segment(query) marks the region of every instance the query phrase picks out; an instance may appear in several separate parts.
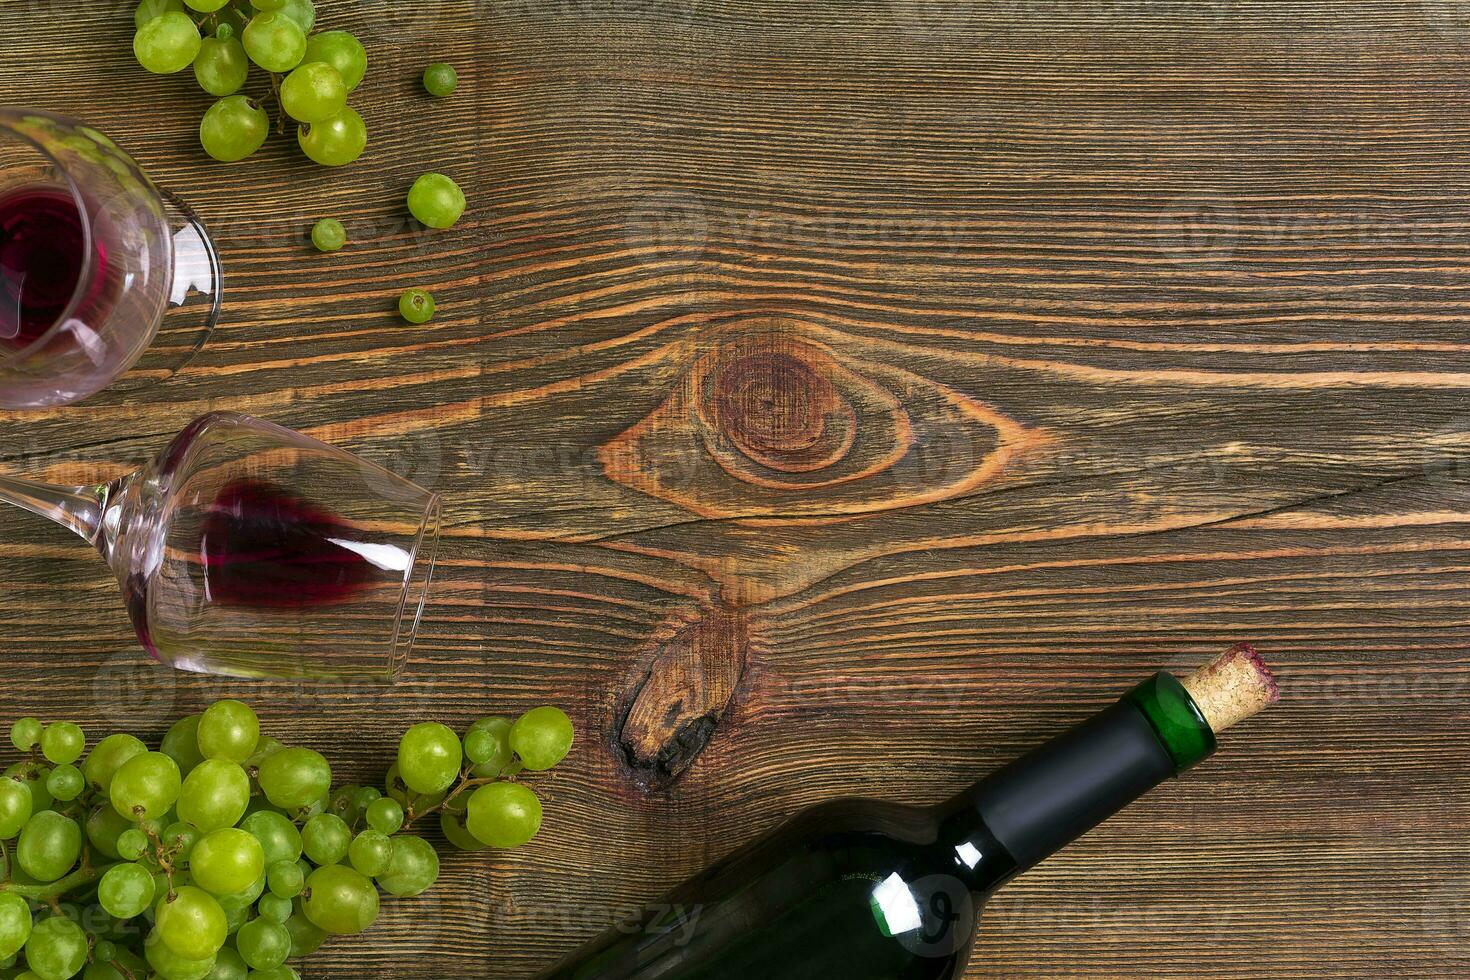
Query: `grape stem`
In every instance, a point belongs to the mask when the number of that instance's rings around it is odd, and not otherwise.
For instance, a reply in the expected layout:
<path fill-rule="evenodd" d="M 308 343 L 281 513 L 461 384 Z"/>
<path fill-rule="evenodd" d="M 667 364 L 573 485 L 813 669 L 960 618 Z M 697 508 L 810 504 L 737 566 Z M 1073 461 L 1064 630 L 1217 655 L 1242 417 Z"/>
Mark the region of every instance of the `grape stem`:
<path fill-rule="evenodd" d="M 458 784 L 436 804 L 421 811 L 416 810 L 415 802 L 411 801 L 406 811 L 403 827 L 404 831 L 410 830 L 417 819 L 447 810 L 450 802 L 456 799 L 465 791 L 498 782 L 515 775 L 519 768 L 512 772 L 510 769 L 498 776 L 475 778 L 471 778 L 471 767 L 467 766 L 462 770 Z"/>
<path fill-rule="evenodd" d="M 48 904 L 54 908 L 58 907 L 60 898 L 72 891 L 95 883 L 109 870 L 118 864 L 110 864 L 102 867 L 81 867 L 55 882 L 47 884 L 27 885 L 18 884 L 12 881 L 0 882 L 0 892 L 10 892 L 31 900 Z"/>

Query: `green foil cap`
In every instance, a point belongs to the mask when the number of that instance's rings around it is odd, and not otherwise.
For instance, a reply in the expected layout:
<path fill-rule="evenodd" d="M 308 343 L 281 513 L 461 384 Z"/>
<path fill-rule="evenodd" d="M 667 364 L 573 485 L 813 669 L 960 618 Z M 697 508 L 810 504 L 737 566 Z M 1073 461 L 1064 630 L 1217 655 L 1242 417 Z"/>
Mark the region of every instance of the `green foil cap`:
<path fill-rule="evenodd" d="M 1137 686 L 1123 697 L 1141 711 L 1152 726 L 1175 764 L 1176 775 L 1193 767 L 1213 754 L 1217 747 L 1217 737 L 1200 710 L 1181 682 L 1170 673 L 1160 672 Z"/>

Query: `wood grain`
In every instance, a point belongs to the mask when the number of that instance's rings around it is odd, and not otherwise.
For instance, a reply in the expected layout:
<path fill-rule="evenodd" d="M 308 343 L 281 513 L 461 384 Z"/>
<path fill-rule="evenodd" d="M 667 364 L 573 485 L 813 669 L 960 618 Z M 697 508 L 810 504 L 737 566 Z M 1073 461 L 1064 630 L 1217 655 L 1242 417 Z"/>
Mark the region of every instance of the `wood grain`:
<path fill-rule="evenodd" d="M 309 977 L 522 977 L 800 806 L 846 792 L 932 802 L 1084 714 L 1158 665 L 1183 669 L 1246 637 L 1281 668 L 1285 702 L 1229 739 L 1218 760 L 1154 796 L 1013 886 L 992 906 L 969 977 L 1470 977 L 1470 748 L 1463 736 L 1470 671 L 1470 211 L 1470 14 L 1455 0 L 1004 0 L 988 4 L 921 0 L 439 0 L 322 4 L 322 25 L 359 31 L 374 65 L 355 101 L 373 132 L 369 156 L 340 173 L 315 170 L 283 139 L 232 168 L 211 164 L 195 146 L 203 98 L 186 78 L 150 78 L 131 65 L 125 5 L 0 0 L 0 100 L 77 114 L 100 126 L 206 216 L 230 274 L 225 325 L 185 374 L 143 396 L 7 417 L 0 466 L 73 482 L 127 471 L 204 409 L 245 410 L 345 445 L 445 493 L 443 571 L 406 684 L 392 691 L 172 676 L 144 662 L 96 558 L 35 520 L 0 514 L 7 669 L 0 715 L 36 712 L 161 734 L 170 719 L 226 692 L 258 703 L 275 731 L 323 749 L 355 780 L 379 775 L 399 731 L 429 716 L 454 724 L 551 701 L 568 707 L 583 733 L 571 760 L 546 780 L 548 828 L 532 848 L 450 860 L 434 894 L 392 907 L 370 938 L 332 943 L 306 967 Z M 431 168 L 459 178 L 472 204 L 457 229 L 426 235 L 405 219 L 403 192 Z M 327 214 L 345 221 L 354 244 L 334 257 L 309 251 L 304 230 Z M 416 76 L 433 59 L 456 63 L 463 85 L 447 103 L 423 96 Z M 418 328 L 392 315 L 407 286 L 433 289 L 442 313 Z"/>

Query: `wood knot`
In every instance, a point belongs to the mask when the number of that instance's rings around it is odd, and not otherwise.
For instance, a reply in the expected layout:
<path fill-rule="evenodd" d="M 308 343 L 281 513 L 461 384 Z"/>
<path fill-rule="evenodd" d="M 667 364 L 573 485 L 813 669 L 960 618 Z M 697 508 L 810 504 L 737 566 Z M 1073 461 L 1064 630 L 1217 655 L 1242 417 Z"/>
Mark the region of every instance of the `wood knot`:
<path fill-rule="evenodd" d="M 793 347 L 738 354 L 734 358 L 717 360 L 704 386 L 707 397 L 701 409 L 708 412 L 708 425 L 752 461 L 778 471 L 795 473 L 815 471 L 835 464 L 853 445 L 856 433 L 856 414 L 831 381 L 829 359 L 816 348 Z"/>

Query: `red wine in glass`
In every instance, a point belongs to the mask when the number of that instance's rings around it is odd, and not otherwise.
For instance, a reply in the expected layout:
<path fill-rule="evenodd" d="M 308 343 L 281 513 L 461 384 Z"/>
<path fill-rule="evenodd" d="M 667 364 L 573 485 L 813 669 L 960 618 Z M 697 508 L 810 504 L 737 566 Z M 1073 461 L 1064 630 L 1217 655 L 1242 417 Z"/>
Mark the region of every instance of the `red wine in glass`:
<path fill-rule="evenodd" d="M 40 338 L 63 316 L 71 302 L 85 267 L 88 237 L 75 202 L 68 190 L 52 185 L 29 185 L 0 194 L 0 345 L 21 350 Z M 105 254 L 99 254 L 97 258 L 105 263 Z"/>

